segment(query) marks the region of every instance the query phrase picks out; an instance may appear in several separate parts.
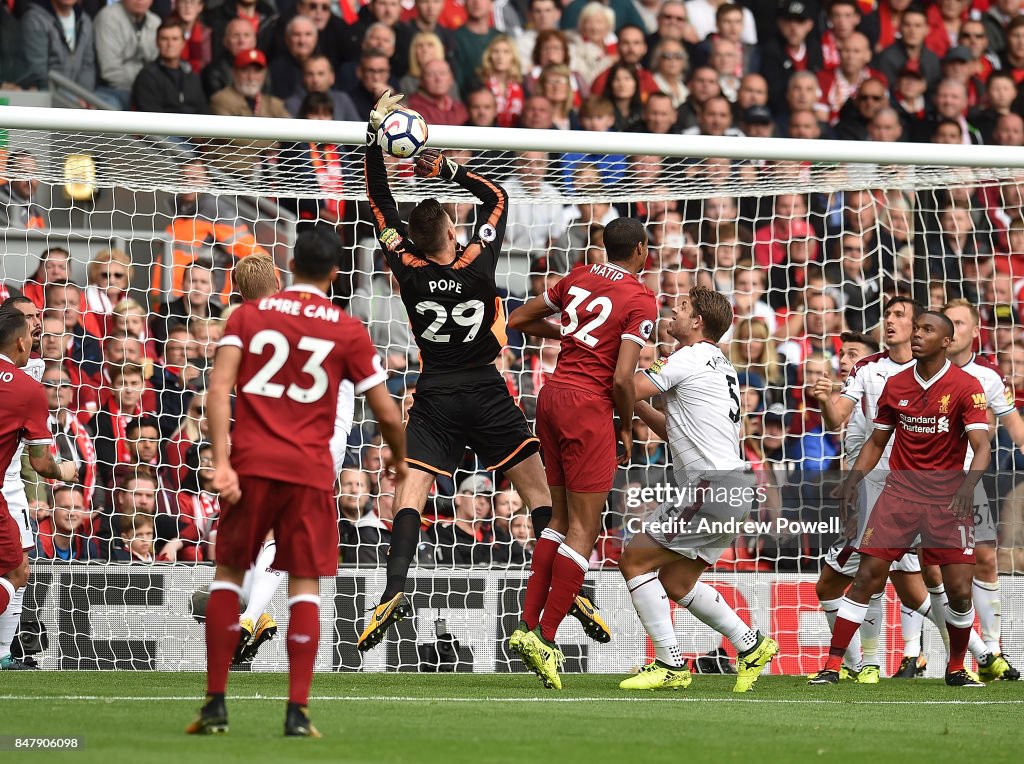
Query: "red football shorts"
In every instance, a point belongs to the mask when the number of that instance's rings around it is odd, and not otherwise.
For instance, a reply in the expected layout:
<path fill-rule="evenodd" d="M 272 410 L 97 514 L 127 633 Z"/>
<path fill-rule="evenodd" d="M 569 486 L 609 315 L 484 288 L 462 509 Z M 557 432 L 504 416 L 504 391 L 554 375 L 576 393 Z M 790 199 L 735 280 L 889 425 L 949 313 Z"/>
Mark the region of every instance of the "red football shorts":
<path fill-rule="evenodd" d="M 339 542 L 336 504 L 332 492 L 297 484 L 253 476 L 239 475 L 242 497 L 239 503 L 222 507 L 216 539 L 216 561 L 240 570 L 248 569 L 254 562 L 269 531 L 274 531 L 276 549 L 273 567 L 299 577 L 311 578 L 337 575 L 339 555 Z"/>
<path fill-rule="evenodd" d="M 0 576 L 4 575 L 17 568 L 23 563 L 24 553 L 20 528 L 12 516 L 5 501 L 0 496 Z"/>
<path fill-rule="evenodd" d="M 576 389 L 547 384 L 539 391 L 537 407 L 537 434 L 540 439 L 548 485 L 553 486 L 564 486 L 568 491 L 594 493 L 608 492 L 612 488 L 617 465 L 616 452 L 617 440 L 614 428 L 612 403 L 606 397 Z"/>
<path fill-rule="evenodd" d="M 893 495 L 887 487 L 881 493 L 870 515 L 866 528 L 857 551 L 877 558 L 894 561 L 913 549 L 914 544 L 920 535 L 920 562 L 924 565 L 975 564 L 973 515 L 961 519 L 954 516 L 947 503 L 939 505 L 918 503 Z"/>

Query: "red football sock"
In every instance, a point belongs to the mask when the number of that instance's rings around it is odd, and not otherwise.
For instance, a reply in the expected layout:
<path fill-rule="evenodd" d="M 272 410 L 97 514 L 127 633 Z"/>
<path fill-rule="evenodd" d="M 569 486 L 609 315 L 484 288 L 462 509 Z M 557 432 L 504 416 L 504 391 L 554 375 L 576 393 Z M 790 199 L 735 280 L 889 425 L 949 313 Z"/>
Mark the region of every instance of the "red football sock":
<path fill-rule="evenodd" d="M 842 665 L 842 661 L 851 640 L 861 624 L 838 615 L 833 628 L 833 633 L 825 668 L 827 670 L 839 671 Z"/>
<path fill-rule="evenodd" d="M 212 585 L 207 606 L 205 624 L 208 672 L 207 677 L 207 694 L 224 694 L 231 662 L 240 638 L 239 613 L 240 588 L 232 583 L 215 581 Z"/>
<path fill-rule="evenodd" d="M 947 628 L 949 636 L 949 645 L 950 655 L 947 671 L 951 673 L 958 671 L 964 668 L 964 663 L 966 651 L 968 647 L 970 637 L 971 627 L 964 627 L 952 626 L 947 621 Z"/>
<path fill-rule="evenodd" d="M 319 598 L 315 595 L 300 595 L 290 599 L 290 617 L 288 629 L 287 650 L 289 661 L 289 702 L 305 706 L 307 704 L 320 637 L 319 608 Z"/>
<path fill-rule="evenodd" d="M 552 566 L 559 547 L 564 539 L 563 535 L 546 528 L 535 545 L 524 601 L 522 619 L 531 630 L 537 626 L 549 595 L 552 577 Z"/>
<path fill-rule="evenodd" d="M 542 636 L 549 641 L 554 641 L 559 626 L 566 616 L 581 588 L 584 580 L 587 562 L 580 554 L 563 545 L 556 556 L 552 568 L 552 579 L 551 590 L 548 596 L 540 623 Z"/>

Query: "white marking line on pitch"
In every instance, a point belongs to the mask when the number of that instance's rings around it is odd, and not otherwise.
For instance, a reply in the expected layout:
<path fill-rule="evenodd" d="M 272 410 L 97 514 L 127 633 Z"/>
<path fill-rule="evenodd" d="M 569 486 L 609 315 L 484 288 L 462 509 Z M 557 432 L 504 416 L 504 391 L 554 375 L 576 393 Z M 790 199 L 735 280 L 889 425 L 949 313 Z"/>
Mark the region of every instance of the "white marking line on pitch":
<path fill-rule="evenodd" d="M 856 705 L 979 705 L 1024 705 L 1024 699 L 988 700 L 925 700 L 915 701 L 893 700 L 822 699 L 787 699 L 708 697 L 647 697 L 643 698 L 571 697 L 560 698 L 540 697 L 533 698 L 483 697 L 354 696 L 312 696 L 311 702 L 370 702 L 463 703 L 493 702 L 498 703 L 593 703 L 597 702 L 628 703 L 744 703 L 813 705 L 829 704 Z M 170 701 L 202 701 L 201 696 L 102 696 L 74 695 L 51 696 L 0 695 L 0 700 L 25 701 L 97 701 L 120 702 L 147 701 L 155 702 Z M 227 701 L 286 701 L 286 696 L 229 696 Z"/>

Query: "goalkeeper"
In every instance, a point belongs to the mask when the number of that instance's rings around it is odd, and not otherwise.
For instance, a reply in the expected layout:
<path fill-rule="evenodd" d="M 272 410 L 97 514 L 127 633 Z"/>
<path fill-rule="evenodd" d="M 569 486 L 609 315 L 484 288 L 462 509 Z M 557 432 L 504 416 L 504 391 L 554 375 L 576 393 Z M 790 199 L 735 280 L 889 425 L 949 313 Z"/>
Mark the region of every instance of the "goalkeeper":
<path fill-rule="evenodd" d="M 365 151 L 366 191 L 383 254 L 398 283 L 420 354 L 422 368 L 407 425 L 409 476 L 397 489 L 386 588 L 358 641 L 359 650 L 366 651 L 380 643 L 390 625 L 412 614 L 411 605 L 404 592 L 409 568 L 419 540 L 421 512 L 436 476 L 450 476 L 461 463 L 468 444 L 488 470 L 503 470 L 533 513 L 536 532 L 551 518 L 551 501 L 539 452 L 539 444 L 494 363 L 506 342 L 504 308 L 497 290 L 495 273 L 505 231 L 509 197 L 500 185 L 455 163 L 437 150 L 425 149 L 415 161 L 415 173 L 422 178 L 441 178 L 459 185 L 479 199 L 473 235 L 464 247 L 457 242 L 455 224 L 435 198 L 424 199 L 411 211 L 407 226 L 400 218 L 388 181 L 382 150 L 377 144 L 378 127 L 403 97 L 385 92 L 370 114 Z"/>

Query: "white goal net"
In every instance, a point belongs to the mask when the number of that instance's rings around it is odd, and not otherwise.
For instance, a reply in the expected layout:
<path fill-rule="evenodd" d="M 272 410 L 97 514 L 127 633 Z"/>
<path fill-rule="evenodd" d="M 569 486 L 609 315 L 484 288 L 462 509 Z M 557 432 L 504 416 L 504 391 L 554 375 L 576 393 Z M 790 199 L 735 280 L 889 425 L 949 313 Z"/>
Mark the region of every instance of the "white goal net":
<path fill-rule="evenodd" d="M 235 300 L 230 269 L 242 257 L 267 252 L 286 276 L 290 246 L 302 226 L 333 227 L 341 240 L 344 261 L 333 299 L 365 322 L 389 373 L 388 388 L 407 409 L 415 392 L 418 358 L 404 310 L 383 265 L 364 192 L 360 124 L 195 117 L 186 125 L 167 124 L 165 115 L 0 109 L 0 294 L 28 296 L 43 313 L 41 356 L 59 454 L 79 461 L 84 484 L 76 492 L 24 475 L 37 545 L 19 644 L 46 668 L 202 670 L 202 592 L 211 580 L 217 499 L 209 491 L 203 396 L 225 310 Z M 999 366 L 1013 407 L 1024 406 L 1024 337 L 1019 315 L 1024 274 L 1024 154 L 1012 149 L 866 144 L 433 127 L 430 143 L 506 186 L 512 203 L 499 280 L 509 311 L 579 265 L 601 261 L 603 225 L 623 214 L 645 221 L 651 252 L 643 277 L 668 317 L 677 295 L 700 283 L 731 297 L 737 320 L 722 345 L 740 372 L 744 452 L 769 490 L 757 517 L 791 520 L 793 532 L 742 535 L 709 576 L 742 615 L 779 640 L 783 651 L 772 671 L 795 674 L 818 668 L 829 637 L 813 586 L 835 532 L 811 527 L 838 514 L 828 490 L 844 465 L 843 436 L 827 430 L 809 387 L 824 376 L 840 382 L 839 348 L 845 331 L 885 344 L 882 305 L 901 294 L 932 308 L 963 297 L 980 311 L 976 350 Z M 436 635 L 450 633 L 458 643 L 458 658 L 440 669 L 482 672 L 521 670 L 503 646 L 516 621 L 533 544 L 529 515 L 500 473 L 485 473 L 470 452 L 452 480 L 440 480 L 428 503 L 420 550 L 409 580 L 416 616 L 362 661 L 354 646 L 365 616 L 383 589 L 393 487 L 381 471 L 382 445 L 373 421 L 357 400 L 356 420 L 339 480 L 339 574 L 324 582 L 319 670 L 438 670 Z M 642 664 L 652 652 L 615 567 L 622 550 L 651 506 L 642 489 L 671 482 L 668 448 L 637 421 L 631 464 L 619 471 L 586 585 L 616 634 L 609 646 L 590 643 L 573 621 L 562 627 L 568 670 L 620 672 Z M 1003 587 L 1002 640 L 1007 655 L 1024 658 L 1024 609 L 1017 574 L 1024 573 L 1024 496 L 1017 477 L 1024 458 L 1004 427 L 996 429 L 986 487 L 995 513 Z M 496 363 L 533 424 L 537 393 L 553 369 L 558 346 L 513 334 Z M 392 185 L 401 206 L 431 196 L 445 203 L 464 237 L 474 223 L 472 200 L 449 183 L 414 179 L 409 162 L 389 161 Z M 697 658 L 728 644 L 679 608 L 676 621 L 687 654 Z M 902 656 L 898 604 L 889 593 L 884 634 L 885 674 Z M 282 640 L 267 645 L 248 669 L 281 670 L 287 665 Z M 640 359 L 644 367 L 674 347 L 663 325 Z M 269 607 L 282 628 L 288 623 L 283 589 Z M 928 625 L 925 649 L 941 654 L 941 642 Z"/>

